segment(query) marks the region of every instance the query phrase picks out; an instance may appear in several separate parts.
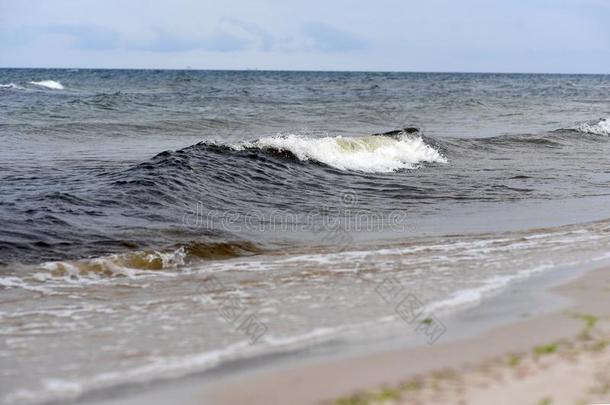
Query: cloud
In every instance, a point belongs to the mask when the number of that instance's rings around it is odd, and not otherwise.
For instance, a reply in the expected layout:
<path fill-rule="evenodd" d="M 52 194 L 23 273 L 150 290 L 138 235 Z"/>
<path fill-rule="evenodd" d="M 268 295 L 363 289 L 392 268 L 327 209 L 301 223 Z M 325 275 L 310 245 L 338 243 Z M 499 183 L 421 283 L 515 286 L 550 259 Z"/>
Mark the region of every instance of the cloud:
<path fill-rule="evenodd" d="M 272 35 L 255 25 L 244 22 L 240 20 L 228 18 L 221 18 L 212 31 L 204 34 L 198 33 L 174 33 L 159 27 L 154 28 L 151 38 L 140 40 L 126 40 L 123 48 L 131 50 L 141 50 L 153 52 L 178 52 L 195 51 L 218 52 L 236 52 L 252 50 L 265 51 L 271 50 L 275 41 Z"/>
<path fill-rule="evenodd" d="M 0 30 L 0 40 L 10 47 L 16 47 L 25 46 L 39 39 L 45 38 L 48 39 L 57 36 L 67 38 L 74 48 L 88 50 L 104 50 L 115 49 L 119 46 L 121 37 L 118 33 L 101 27 L 93 26 L 69 25 L 48 25 L 44 26 L 27 26 Z"/>
<path fill-rule="evenodd" d="M 251 44 L 248 39 L 240 37 L 229 32 L 217 32 L 207 36 L 189 37 L 171 33 L 159 28 L 154 30 L 153 38 L 142 41 L 127 41 L 124 48 L 130 50 L 167 53 L 165 52 L 185 52 L 197 50 L 221 52 L 233 52 L 242 51 L 250 48 Z"/>
<path fill-rule="evenodd" d="M 115 49 L 119 46 L 121 36 L 116 32 L 102 27 L 92 26 L 64 26 L 58 25 L 48 27 L 42 30 L 44 34 L 54 34 L 70 36 L 74 42 L 74 46 L 81 49 L 94 50 L 104 50 Z"/>
<path fill-rule="evenodd" d="M 309 22 L 302 26 L 303 33 L 312 40 L 312 49 L 327 52 L 345 52 L 361 50 L 367 48 L 367 42 L 360 37 L 356 35 L 319 22 Z"/>
<path fill-rule="evenodd" d="M 114 50 L 141 51 L 163 53 L 175 53 L 197 51 L 226 53 L 249 51 L 289 53 L 298 52 L 348 52 L 365 48 L 366 44 L 360 37 L 325 24 L 313 22 L 303 24 L 300 31 L 292 34 L 274 35 L 254 24 L 233 18 L 220 18 L 212 29 L 205 33 L 197 32 L 174 32 L 158 26 L 148 30 L 148 32 L 135 38 L 127 34 L 96 26 L 72 25 L 62 25 L 58 24 L 45 26 L 21 27 L 0 32 L 0 38 L 16 46 L 22 46 L 42 38 L 48 39 L 57 36 L 68 38 L 69 44 L 76 49 L 93 51 Z"/>

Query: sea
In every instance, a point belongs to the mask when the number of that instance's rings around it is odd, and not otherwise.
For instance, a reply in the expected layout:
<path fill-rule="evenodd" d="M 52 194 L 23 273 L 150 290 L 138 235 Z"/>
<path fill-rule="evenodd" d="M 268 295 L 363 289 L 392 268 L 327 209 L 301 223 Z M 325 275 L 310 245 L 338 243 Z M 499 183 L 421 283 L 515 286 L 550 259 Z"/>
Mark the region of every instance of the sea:
<path fill-rule="evenodd" d="M 80 402 L 120 387 L 136 387 L 216 370 L 243 362 L 322 348 L 366 347 L 372 342 L 401 338 L 426 344 L 442 342 L 451 314 L 485 304 L 485 300 L 539 274 L 550 274 L 567 266 L 584 267 L 610 259 L 610 76 L 522 74 L 55 69 L 0 69 L 0 404 Z"/>

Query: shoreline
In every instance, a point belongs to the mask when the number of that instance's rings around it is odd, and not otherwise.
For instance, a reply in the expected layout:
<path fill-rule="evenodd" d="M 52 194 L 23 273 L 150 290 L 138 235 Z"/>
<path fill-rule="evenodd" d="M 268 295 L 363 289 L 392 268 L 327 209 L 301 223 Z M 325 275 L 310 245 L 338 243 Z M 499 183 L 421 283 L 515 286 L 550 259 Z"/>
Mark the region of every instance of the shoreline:
<path fill-rule="evenodd" d="M 355 399 L 354 394 L 398 386 L 409 380 L 449 370 L 467 373 L 491 360 L 516 353 L 530 354 L 534 348 L 576 339 L 583 330 L 583 320 L 568 314 L 590 314 L 599 320 L 610 319 L 610 273 L 606 261 L 573 268 L 569 267 L 538 275 L 516 283 L 509 289 L 487 299 L 475 307 L 458 312 L 447 320 L 448 336 L 432 346 L 396 347 L 375 348 L 364 353 L 336 355 L 329 354 L 328 349 L 309 357 L 308 350 L 271 356 L 264 359 L 252 359 L 244 366 L 238 362 L 201 374 L 149 386 L 115 391 L 111 399 L 106 391 L 77 402 L 101 404 L 107 403 L 137 405 L 147 403 L 221 404 L 238 403 L 264 404 L 283 403 L 303 404 L 320 403 L 332 403 L 339 399 Z"/>

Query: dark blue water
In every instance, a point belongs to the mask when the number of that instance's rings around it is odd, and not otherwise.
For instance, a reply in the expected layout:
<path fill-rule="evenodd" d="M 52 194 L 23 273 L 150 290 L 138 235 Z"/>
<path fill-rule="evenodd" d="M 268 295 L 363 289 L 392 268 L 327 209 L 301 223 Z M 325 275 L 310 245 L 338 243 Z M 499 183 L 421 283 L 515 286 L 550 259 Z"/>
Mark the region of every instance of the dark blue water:
<path fill-rule="evenodd" d="M 610 115 L 610 76 L 462 74 L 265 72 L 118 70 L 45 70 L 5 69 L 0 71 L 0 157 L 2 194 L 0 198 L 0 262 L 30 262 L 90 256 L 134 249 L 163 248 L 177 244 L 276 241 L 283 238 L 272 231 L 254 236 L 217 226 L 185 227 L 182 218 L 199 203 L 204 216 L 213 211 L 244 217 L 268 218 L 273 215 L 310 215 L 322 206 L 339 207 L 344 192 L 358 194 L 356 209 L 384 217 L 397 210 L 418 216 L 444 211 L 447 203 L 470 204 L 528 199 L 557 199 L 607 194 L 606 159 L 608 148 L 608 123 L 602 119 Z M 400 152 L 361 154 L 379 147 L 361 137 L 409 126 L 419 128 L 419 133 L 411 134 Z M 344 146 L 339 157 L 334 146 L 315 141 L 337 137 L 364 139 L 363 144 Z M 258 139 L 264 143 L 244 145 Z M 394 150 L 402 144 L 387 144 Z"/>

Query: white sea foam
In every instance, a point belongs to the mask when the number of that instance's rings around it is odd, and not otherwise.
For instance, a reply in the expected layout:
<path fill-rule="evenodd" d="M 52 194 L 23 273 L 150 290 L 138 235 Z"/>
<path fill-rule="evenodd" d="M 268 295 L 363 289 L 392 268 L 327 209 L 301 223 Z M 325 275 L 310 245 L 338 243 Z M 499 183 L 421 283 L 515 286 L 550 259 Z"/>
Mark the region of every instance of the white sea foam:
<path fill-rule="evenodd" d="M 594 124 L 589 123 L 585 123 L 578 125 L 575 129 L 580 132 L 598 135 L 610 135 L 610 119 L 603 119 L 598 122 Z"/>
<path fill-rule="evenodd" d="M 136 367 L 126 368 L 116 371 L 108 371 L 95 375 L 72 379 L 48 378 L 42 380 L 42 387 L 30 390 L 20 389 L 0 399 L 1 403 L 38 403 L 53 400 L 57 401 L 74 399 L 88 390 L 100 389 L 118 384 L 144 382 L 151 378 L 174 378 L 186 375 L 194 371 L 202 371 L 213 367 L 226 361 L 249 357 L 265 353 L 265 346 L 251 346 L 246 339 L 229 345 L 221 349 L 183 356 L 172 356 L 153 358 L 148 362 Z M 304 342 L 315 342 L 330 334 L 333 329 L 329 328 L 319 328 L 303 335 L 284 338 L 268 338 L 267 344 L 276 347 L 280 351 L 298 347 Z"/>
<path fill-rule="evenodd" d="M 6 84 L 0 84 L 0 89 L 21 89 L 21 87 L 13 83 L 10 83 Z"/>
<path fill-rule="evenodd" d="M 31 84 L 42 87 L 55 90 L 60 90 L 64 89 L 64 87 L 60 82 L 52 80 L 43 80 L 41 81 L 31 81 L 30 84 Z"/>
<path fill-rule="evenodd" d="M 438 150 L 425 143 L 421 137 L 405 135 L 392 137 L 388 136 L 371 136 L 350 138 L 336 137 L 313 138 L 293 135 L 262 138 L 252 142 L 245 142 L 230 146 L 235 149 L 258 148 L 263 150 L 270 149 L 290 152 L 303 161 L 316 161 L 343 170 L 349 170 L 367 172 L 390 172 L 402 169 L 411 169 L 424 162 L 431 162 L 446 163 L 447 161 Z"/>
<path fill-rule="evenodd" d="M 428 312 L 440 311 L 454 311 L 461 308 L 477 305 L 481 303 L 487 296 L 495 292 L 497 293 L 503 291 L 506 287 L 519 280 L 525 279 L 545 270 L 551 269 L 557 267 L 551 264 L 544 264 L 533 268 L 524 270 L 513 275 L 500 275 L 494 276 L 482 282 L 481 286 L 456 291 L 450 297 L 430 304 L 425 307 Z"/>
<path fill-rule="evenodd" d="M 0 289 L 5 288 L 20 288 L 26 290 L 37 292 L 45 293 L 50 293 L 50 290 L 45 287 L 32 285 L 20 278 L 15 276 L 5 276 L 0 278 Z"/>

